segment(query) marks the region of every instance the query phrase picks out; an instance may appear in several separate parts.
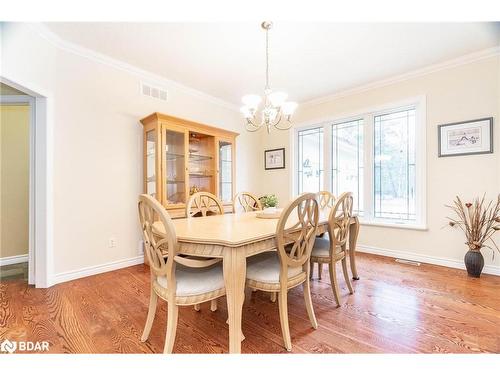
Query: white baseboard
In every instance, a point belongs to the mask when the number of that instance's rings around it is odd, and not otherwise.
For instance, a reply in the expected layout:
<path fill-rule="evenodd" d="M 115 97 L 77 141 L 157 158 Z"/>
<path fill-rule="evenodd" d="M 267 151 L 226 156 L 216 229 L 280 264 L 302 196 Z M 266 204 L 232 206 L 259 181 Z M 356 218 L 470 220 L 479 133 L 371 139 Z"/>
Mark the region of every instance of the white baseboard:
<path fill-rule="evenodd" d="M 459 269 L 465 269 L 464 261 L 460 260 L 430 256 L 409 252 L 396 250 L 392 250 L 363 245 L 357 245 L 357 251 L 395 258 L 405 259 L 425 263 Z M 500 266 L 492 265 L 485 265 L 482 273 L 500 276 Z"/>
<path fill-rule="evenodd" d="M 9 265 L 21 263 L 28 262 L 28 254 L 23 255 L 13 256 L 0 258 L 0 266 L 4 266 Z"/>
<path fill-rule="evenodd" d="M 53 276 L 52 280 L 51 285 L 53 285 L 72 280 L 94 275 L 128 267 L 135 265 L 142 264 L 144 260 L 144 256 L 138 256 L 122 260 L 111 262 L 96 266 L 87 267 L 76 270 L 60 273 Z"/>

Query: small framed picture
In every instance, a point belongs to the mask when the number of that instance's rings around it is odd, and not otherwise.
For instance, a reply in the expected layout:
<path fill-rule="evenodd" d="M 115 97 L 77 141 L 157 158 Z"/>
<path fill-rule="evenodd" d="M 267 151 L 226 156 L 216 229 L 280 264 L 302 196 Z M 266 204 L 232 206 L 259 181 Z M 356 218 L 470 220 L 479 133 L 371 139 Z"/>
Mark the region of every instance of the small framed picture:
<path fill-rule="evenodd" d="M 285 167 L 285 148 L 280 148 L 278 149 L 265 150 L 264 152 L 265 162 L 265 170 L 282 169 L 286 168 Z"/>
<path fill-rule="evenodd" d="M 438 145 L 439 149 L 438 154 L 439 157 L 455 156 L 479 154 L 493 153 L 493 117 L 461 122 L 439 125 L 438 128 Z"/>

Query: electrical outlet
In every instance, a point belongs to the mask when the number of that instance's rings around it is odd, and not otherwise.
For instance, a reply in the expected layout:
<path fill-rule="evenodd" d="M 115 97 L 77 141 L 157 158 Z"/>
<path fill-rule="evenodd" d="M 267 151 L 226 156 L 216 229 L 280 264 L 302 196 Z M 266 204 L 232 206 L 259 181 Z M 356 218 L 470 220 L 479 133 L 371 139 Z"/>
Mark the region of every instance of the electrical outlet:
<path fill-rule="evenodd" d="M 144 243 L 141 239 L 138 244 L 138 253 L 139 255 L 143 255 L 144 253 Z"/>
<path fill-rule="evenodd" d="M 116 247 L 116 239 L 112 237 L 110 238 L 109 238 L 108 242 L 108 246 L 109 248 L 113 248 Z"/>

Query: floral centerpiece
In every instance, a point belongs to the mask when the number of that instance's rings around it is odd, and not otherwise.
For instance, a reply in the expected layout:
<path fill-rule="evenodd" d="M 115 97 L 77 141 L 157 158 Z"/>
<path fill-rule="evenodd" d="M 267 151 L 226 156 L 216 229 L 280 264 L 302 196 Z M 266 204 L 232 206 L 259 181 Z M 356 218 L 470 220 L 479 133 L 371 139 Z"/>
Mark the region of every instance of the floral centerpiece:
<path fill-rule="evenodd" d="M 452 205 L 445 206 L 453 210 L 455 217 L 448 217 L 450 226 L 461 229 L 464 233 L 466 238 L 466 244 L 470 250 L 465 254 L 464 260 L 468 274 L 474 277 L 480 277 L 484 264 L 484 259 L 481 253 L 481 248 L 487 248 L 492 249 L 494 255 L 495 250 L 500 252 L 499 248 L 493 239 L 493 234 L 500 229 L 500 194 L 495 203 L 491 201 L 486 204 L 484 195 L 482 199 L 477 198 L 472 202 L 463 203 L 461 199 L 457 196 Z"/>

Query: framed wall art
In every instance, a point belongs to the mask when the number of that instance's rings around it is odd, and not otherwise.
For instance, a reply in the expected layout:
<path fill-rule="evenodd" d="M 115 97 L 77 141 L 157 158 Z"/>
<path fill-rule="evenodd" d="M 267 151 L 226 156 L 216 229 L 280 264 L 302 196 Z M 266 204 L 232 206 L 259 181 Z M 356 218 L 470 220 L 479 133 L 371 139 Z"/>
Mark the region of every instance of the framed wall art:
<path fill-rule="evenodd" d="M 285 167 L 285 148 L 281 148 L 277 149 L 265 150 L 264 155 L 265 166 L 265 170 L 282 169 L 286 168 Z"/>
<path fill-rule="evenodd" d="M 461 122 L 439 125 L 438 128 L 438 156 L 441 157 L 480 154 L 493 153 L 493 117 Z"/>

